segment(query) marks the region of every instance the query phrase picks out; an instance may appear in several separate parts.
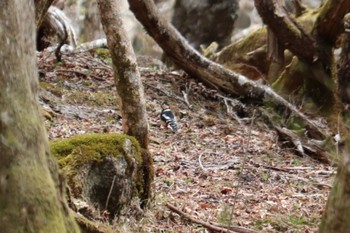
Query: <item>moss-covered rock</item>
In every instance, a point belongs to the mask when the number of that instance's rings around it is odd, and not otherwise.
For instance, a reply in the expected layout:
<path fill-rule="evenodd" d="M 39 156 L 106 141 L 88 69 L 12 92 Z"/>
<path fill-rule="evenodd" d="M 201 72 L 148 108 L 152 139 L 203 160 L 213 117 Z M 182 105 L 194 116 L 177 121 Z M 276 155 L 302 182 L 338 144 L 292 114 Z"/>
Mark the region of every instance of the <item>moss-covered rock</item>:
<path fill-rule="evenodd" d="M 112 216 L 122 214 L 133 198 L 137 198 L 142 195 L 143 179 L 143 175 L 141 167 L 142 161 L 140 153 L 140 147 L 135 138 L 122 134 L 92 134 L 88 135 L 80 135 L 67 139 L 58 140 L 51 142 L 51 150 L 56 159 L 57 159 L 62 171 L 66 176 L 69 185 L 75 198 L 81 198 L 90 202 L 97 208 L 101 210 L 107 209 Z"/>

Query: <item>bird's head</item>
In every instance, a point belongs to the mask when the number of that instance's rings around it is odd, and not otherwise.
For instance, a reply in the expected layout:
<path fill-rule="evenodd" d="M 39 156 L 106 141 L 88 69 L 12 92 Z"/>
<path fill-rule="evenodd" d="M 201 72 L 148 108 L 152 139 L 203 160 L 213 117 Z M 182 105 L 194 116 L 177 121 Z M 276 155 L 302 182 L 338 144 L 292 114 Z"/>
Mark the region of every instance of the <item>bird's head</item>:
<path fill-rule="evenodd" d="M 165 101 L 163 103 L 162 101 L 161 107 L 162 109 L 166 109 L 170 108 L 169 104 Z"/>

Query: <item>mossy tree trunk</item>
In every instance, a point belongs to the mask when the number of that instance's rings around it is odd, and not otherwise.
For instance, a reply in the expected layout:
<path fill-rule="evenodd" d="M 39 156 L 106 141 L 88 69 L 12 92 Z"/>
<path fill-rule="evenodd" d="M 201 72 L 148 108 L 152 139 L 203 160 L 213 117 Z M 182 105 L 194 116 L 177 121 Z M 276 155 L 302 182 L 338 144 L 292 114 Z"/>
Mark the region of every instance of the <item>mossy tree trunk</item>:
<path fill-rule="evenodd" d="M 111 53 L 113 64 L 115 83 L 117 90 L 119 106 L 121 107 L 123 122 L 123 131 L 127 134 L 135 137 L 139 142 L 142 149 L 144 180 L 144 187 L 143 200 L 146 201 L 151 197 L 151 188 L 154 174 L 153 167 L 153 161 L 148 146 L 148 125 L 144 92 L 133 49 L 131 43 L 128 38 L 122 22 L 120 5 L 117 0 L 98 0 L 98 4 L 102 23 L 104 31 L 107 37 L 108 46 Z"/>
<path fill-rule="evenodd" d="M 350 139 L 348 138 L 345 145 L 345 149 L 343 153 L 342 163 L 339 165 L 333 188 L 329 196 L 327 205 L 323 217 L 319 232 L 324 233 L 341 233 L 349 232 L 350 226 L 350 153 Z M 349 54 L 350 30 L 350 15 L 349 13 L 344 16 L 344 22 L 345 34 L 342 43 L 342 50 L 339 61 L 338 75 L 339 95 L 344 103 L 349 104 L 350 102 L 350 68 L 349 64 L 350 58 Z M 343 113 L 343 120 L 349 131 L 349 116 L 350 114 L 347 108 Z"/>
<path fill-rule="evenodd" d="M 35 29 L 34 6 L 33 1 L 9 0 L 2 0 L 0 4 L 0 44 L 1 48 L 0 57 L 0 159 L 0 220 L 1 232 L 11 233 L 24 232 L 29 233 L 46 232 L 63 233 L 80 231 L 70 215 L 64 200 L 62 184 L 59 179 L 57 165 L 51 158 L 47 137 L 39 110 L 37 99 L 38 84 L 37 73 L 35 66 Z"/>

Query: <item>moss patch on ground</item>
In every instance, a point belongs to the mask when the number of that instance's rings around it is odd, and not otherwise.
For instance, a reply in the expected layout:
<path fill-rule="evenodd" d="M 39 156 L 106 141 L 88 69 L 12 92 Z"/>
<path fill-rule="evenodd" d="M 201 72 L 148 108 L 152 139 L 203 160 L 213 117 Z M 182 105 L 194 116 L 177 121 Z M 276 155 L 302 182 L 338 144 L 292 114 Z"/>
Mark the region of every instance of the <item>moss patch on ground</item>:
<path fill-rule="evenodd" d="M 40 87 L 50 92 L 56 96 L 58 97 L 62 97 L 63 93 L 64 93 L 64 89 L 55 85 L 52 84 L 44 81 L 40 81 Z"/>
<path fill-rule="evenodd" d="M 81 91 L 73 90 L 75 91 L 70 91 L 70 93 L 66 95 L 67 101 L 67 103 L 85 105 L 93 107 L 94 106 L 107 106 L 105 107 L 117 105 L 116 104 L 117 102 L 116 97 L 107 93 L 101 92 L 96 92 L 92 93 L 87 91 Z"/>

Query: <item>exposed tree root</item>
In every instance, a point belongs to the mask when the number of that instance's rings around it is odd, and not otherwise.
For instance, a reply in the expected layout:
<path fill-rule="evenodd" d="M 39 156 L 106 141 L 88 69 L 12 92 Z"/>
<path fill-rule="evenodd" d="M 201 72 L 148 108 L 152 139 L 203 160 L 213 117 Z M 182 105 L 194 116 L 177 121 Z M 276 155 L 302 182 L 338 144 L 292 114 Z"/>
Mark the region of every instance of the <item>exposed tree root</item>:
<path fill-rule="evenodd" d="M 91 221 L 81 215 L 78 214 L 72 211 L 71 211 L 75 219 L 79 226 L 82 233 L 110 233 L 115 232 L 110 228 L 108 227 L 104 224 L 99 222 Z"/>

